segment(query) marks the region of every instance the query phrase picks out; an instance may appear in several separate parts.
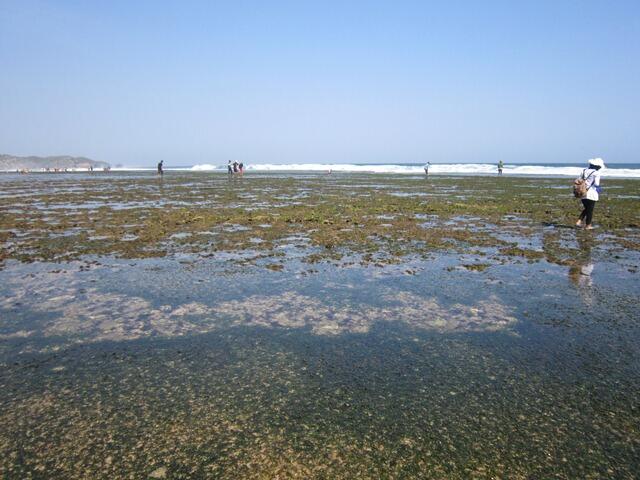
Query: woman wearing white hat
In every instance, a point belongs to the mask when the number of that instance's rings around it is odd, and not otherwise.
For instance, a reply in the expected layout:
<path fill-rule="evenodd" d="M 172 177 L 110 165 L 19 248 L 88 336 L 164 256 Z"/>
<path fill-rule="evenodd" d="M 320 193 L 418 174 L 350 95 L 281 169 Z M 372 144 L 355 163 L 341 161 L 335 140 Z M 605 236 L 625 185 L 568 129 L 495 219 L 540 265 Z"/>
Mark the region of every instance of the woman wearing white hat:
<path fill-rule="evenodd" d="M 587 192 L 584 198 L 581 199 L 584 208 L 576 224 L 579 228 L 583 226 L 583 221 L 586 229 L 593 229 L 592 220 L 595 203 L 599 200 L 600 184 L 600 170 L 604 168 L 604 161 L 600 158 L 595 158 L 588 161 L 588 168 L 584 169 L 582 173 L 582 177 L 585 181 Z"/>

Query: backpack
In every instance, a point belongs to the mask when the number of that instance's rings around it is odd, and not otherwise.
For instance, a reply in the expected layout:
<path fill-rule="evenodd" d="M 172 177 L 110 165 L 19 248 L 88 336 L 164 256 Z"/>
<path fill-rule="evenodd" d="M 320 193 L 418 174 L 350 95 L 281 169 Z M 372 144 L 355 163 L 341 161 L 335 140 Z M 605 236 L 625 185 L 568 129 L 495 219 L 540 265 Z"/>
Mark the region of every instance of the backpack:
<path fill-rule="evenodd" d="M 575 179 L 573 185 L 573 191 L 574 197 L 579 198 L 583 198 L 586 196 L 588 189 L 587 184 L 587 180 L 594 172 L 585 178 L 584 175 L 585 171 L 583 169 L 581 176 Z"/>

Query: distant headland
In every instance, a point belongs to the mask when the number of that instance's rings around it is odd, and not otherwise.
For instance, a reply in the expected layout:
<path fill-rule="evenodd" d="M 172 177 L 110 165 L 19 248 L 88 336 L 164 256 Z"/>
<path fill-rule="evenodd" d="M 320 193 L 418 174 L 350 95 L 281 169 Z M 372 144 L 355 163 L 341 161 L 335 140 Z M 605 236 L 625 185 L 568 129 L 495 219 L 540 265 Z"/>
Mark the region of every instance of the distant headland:
<path fill-rule="evenodd" d="M 28 170 L 32 171 L 53 170 L 63 170 L 68 169 L 73 170 L 106 169 L 110 168 L 110 164 L 106 162 L 93 160 L 85 157 L 59 156 L 49 156 L 45 157 L 31 156 L 22 157 L 4 154 L 0 154 L 0 171 L 5 171 Z"/>

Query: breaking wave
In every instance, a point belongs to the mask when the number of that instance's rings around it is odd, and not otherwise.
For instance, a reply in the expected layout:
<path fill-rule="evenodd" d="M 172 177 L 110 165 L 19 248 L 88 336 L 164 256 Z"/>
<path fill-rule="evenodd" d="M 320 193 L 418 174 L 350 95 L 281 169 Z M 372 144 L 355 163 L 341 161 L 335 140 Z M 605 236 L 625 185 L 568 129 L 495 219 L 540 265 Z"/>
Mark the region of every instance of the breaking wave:
<path fill-rule="evenodd" d="M 382 164 L 334 164 L 300 163 L 298 164 L 263 164 L 247 165 L 244 170 L 259 172 L 325 172 L 381 173 L 392 174 L 424 174 L 423 165 Z M 504 165 L 504 175 L 558 176 L 575 177 L 582 173 L 583 166 L 519 165 Z M 458 164 L 432 164 L 429 169 L 429 174 L 490 175 L 497 175 L 497 166 L 493 164 L 486 164 L 460 163 Z M 615 168 L 605 168 L 602 172 L 602 177 L 640 178 L 640 168 Z M 177 168 L 174 170 L 208 171 L 226 171 L 226 165 L 199 164 L 189 168 Z"/>

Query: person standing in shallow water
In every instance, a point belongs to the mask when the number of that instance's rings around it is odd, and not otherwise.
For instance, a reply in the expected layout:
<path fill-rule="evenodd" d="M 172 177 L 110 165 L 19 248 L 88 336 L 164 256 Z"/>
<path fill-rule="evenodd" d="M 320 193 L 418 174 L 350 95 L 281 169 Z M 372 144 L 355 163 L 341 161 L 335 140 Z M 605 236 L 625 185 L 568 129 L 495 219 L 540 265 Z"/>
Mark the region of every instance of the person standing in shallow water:
<path fill-rule="evenodd" d="M 593 229 L 592 222 L 594 208 L 597 201 L 599 201 L 600 185 L 600 177 L 601 171 L 604 167 L 604 163 L 601 158 L 589 159 L 588 168 L 584 169 L 581 176 L 585 180 L 587 191 L 585 197 L 581 199 L 584 208 L 579 217 L 576 226 L 580 227 L 584 226 L 588 230 Z"/>
<path fill-rule="evenodd" d="M 503 171 L 503 169 L 504 165 L 502 160 L 501 159 L 498 163 L 498 175 L 502 175 Z"/>
<path fill-rule="evenodd" d="M 157 171 L 158 175 L 163 175 L 163 160 L 162 160 L 158 163 L 157 167 Z"/>
<path fill-rule="evenodd" d="M 424 166 L 425 175 L 428 177 L 429 173 L 430 162 L 427 162 Z"/>

